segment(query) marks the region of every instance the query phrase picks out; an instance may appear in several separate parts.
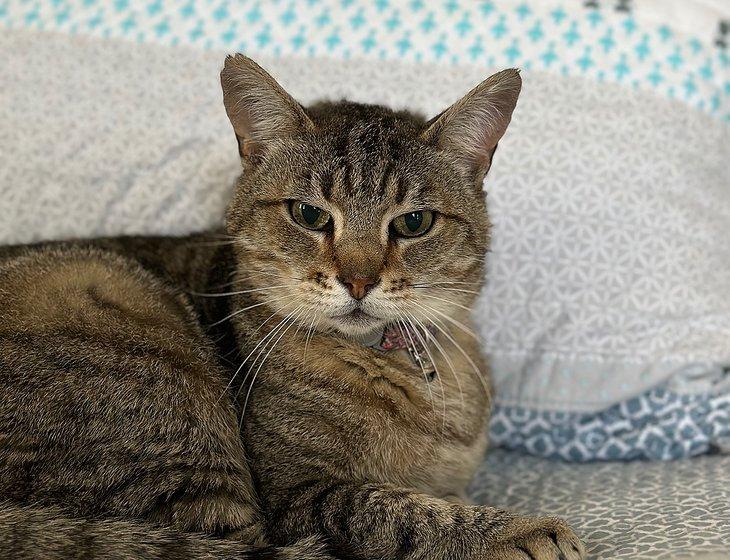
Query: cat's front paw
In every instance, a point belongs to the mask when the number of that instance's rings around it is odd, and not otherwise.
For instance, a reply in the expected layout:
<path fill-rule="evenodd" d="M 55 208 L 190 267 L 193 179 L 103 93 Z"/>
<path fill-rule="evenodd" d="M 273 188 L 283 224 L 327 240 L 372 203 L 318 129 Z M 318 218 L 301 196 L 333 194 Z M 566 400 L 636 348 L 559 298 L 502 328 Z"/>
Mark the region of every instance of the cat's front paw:
<path fill-rule="evenodd" d="M 563 519 L 552 517 L 518 517 L 513 520 L 499 536 L 498 541 L 487 556 L 488 560 L 584 560 L 586 557 L 585 546 Z"/>

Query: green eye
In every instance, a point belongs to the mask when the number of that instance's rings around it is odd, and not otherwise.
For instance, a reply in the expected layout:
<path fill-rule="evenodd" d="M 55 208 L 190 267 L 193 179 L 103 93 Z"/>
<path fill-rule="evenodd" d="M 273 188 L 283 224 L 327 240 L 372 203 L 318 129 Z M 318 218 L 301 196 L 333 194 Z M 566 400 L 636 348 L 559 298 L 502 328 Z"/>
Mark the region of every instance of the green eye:
<path fill-rule="evenodd" d="M 305 228 L 312 230 L 322 230 L 329 222 L 331 217 L 329 213 L 315 206 L 299 201 L 293 201 L 290 205 L 290 212 L 295 222 Z"/>
<path fill-rule="evenodd" d="M 433 223 L 433 212 L 427 210 L 410 212 L 399 216 L 392 221 L 392 227 L 396 234 L 403 237 L 416 237 L 425 234 L 431 227 Z"/>

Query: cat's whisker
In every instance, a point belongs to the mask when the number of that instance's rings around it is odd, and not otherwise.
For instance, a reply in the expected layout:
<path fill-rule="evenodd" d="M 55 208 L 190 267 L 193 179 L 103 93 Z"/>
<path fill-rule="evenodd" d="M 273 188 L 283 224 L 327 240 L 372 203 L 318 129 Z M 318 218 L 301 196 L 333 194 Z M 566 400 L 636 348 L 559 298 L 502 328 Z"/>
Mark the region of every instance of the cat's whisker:
<path fill-rule="evenodd" d="M 416 335 L 418 337 L 434 367 L 435 376 L 439 378 L 439 384 L 441 389 L 442 411 L 442 436 L 444 432 L 446 423 L 446 410 L 447 406 L 446 401 L 446 395 L 445 386 L 441 378 L 441 374 L 438 369 L 431 355 L 426 346 L 426 342 Z M 412 345 L 415 347 L 415 343 L 411 331 L 418 332 L 412 321 L 412 316 L 407 319 L 410 328 L 407 328 Z M 430 388 L 430 381 L 426 377 L 427 387 L 433 399 L 433 394 Z M 433 407 L 433 411 L 435 417 L 435 408 Z"/>
<path fill-rule="evenodd" d="M 306 360 L 308 348 L 310 342 L 313 335 L 315 322 L 316 322 L 316 315 L 314 312 L 313 315 L 312 320 L 306 335 L 303 356 L 303 363 L 306 364 Z"/>
<path fill-rule="evenodd" d="M 434 417 L 436 416 L 435 403 L 433 392 L 431 389 L 429 380 L 424 367 L 419 360 L 418 365 L 419 365 L 428 391 Z M 411 334 L 404 321 L 403 315 L 399 313 L 399 316 L 403 319 L 398 319 L 397 322 L 402 331 L 407 334 L 407 338 L 410 342 L 410 349 L 414 351 L 416 350 L 416 346 Z M 408 341 L 406 343 L 408 346 Z"/>
<path fill-rule="evenodd" d="M 256 274 L 251 274 L 246 277 L 242 277 L 236 280 L 237 283 L 243 283 L 261 279 L 262 278 L 273 277 L 283 279 L 285 279 L 280 271 L 269 271 L 263 270 L 261 271 L 256 271 Z"/>
<path fill-rule="evenodd" d="M 297 335 L 301 329 L 304 323 L 301 322 L 301 320 L 306 313 L 306 309 L 304 309 L 305 305 L 302 305 L 303 310 L 301 315 L 297 318 L 297 328 L 293 334 L 291 338 L 296 339 Z"/>
<path fill-rule="evenodd" d="M 434 368 L 440 386 L 442 398 L 442 407 L 443 411 L 442 418 L 442 438 L 445 434 L 446 428 L 446 396 L 445 387 L 440 372 L 432 355 L 431 354 L 427 344 L 421 335 L 419 331 L 413 324 L 410 317 L 406 319 L 413 328 L 413 331 L 423 347 L 430 361 Z"/>
<path fill-rule="evenodd" d="M 244 312 L 261 306 L 266 305 L 277 302 L 289 297 L 296 297 L 296 294 L 287 294 L 280 297 L 266 300 L 243 308 L 235 311 L 231 313 L 222 319 L 210 324 L 209 327 L 216 326 Z"/>
<path fill-rule="evenodd" d="M 445 326 L 435 317 L 427 313 L 427 316 L 435 328 L 445 336 L 461 353 L 473 369 L 485 392 L 488 398 L 491 396 L 491 392 L 483 377 L 481 371 L 468 354 L 462 347 L 448 332 Z"/>
<path fill-rule="evenodd" d="M 270 286 L 232 292 L 218 293 L 205 293 L 190 291 L 187 292 L 193 296 L 208 297 L 227 297 L 231 296 L 264 291 L 287 288 L 296 287 L 296 284 L 281 284 L 283 285 Z"/>
<path fill-rule="evenodd" d="M 254 352 L 258 349 L 258 352 L 249 367 L 234 396 L 234 401 L 238 402 L 238 398 L 241 392 L 244 388 L 255 367 L 256 367 L 257 362 L 268 345 L 287 323 L 292 316 L 296 311 L 296 309 L 288 314 L 277 323 L 259 342 L 246 359 L 246 362 Z"/>
<path fill-rule="evenodd" d="M 430 340 L 445 359 L 455 381 L 456 381 L 460 396 L 461 407 L 463 411 L 465 405 L 462 385 L 454 367 L 453 363 L 441 344 L 439 342 L 436 337 L 432 335 L 424 325 L 419 320 L 414 317 L 411 317 L 421 329 L 426 340 Z"/>
<path fill-rule="evenodd" d="M 204 238 L 199 240 L 191 240 L 187 242 L 187 246 L 194 247 L 217 246 L 233 245 L 242 241 L 243 240 L 239 237 L 227 234 L 223 232 L 221 232 L 214 234 L 206 234 Z"/>
<path fill-rule="evenodd" d="M 474 282 L 462 281 L 435 281 L 427 284 L 423 283 L 418 283 L 413 285 L 418 286 L 428 286 L 445 285 L 443 284 L 450 285 L 454 285 L 458 284 L 465 285 L 474 285 Z"/>
<path fill-rule="evenodd" d="M 252 370 L 270 342 L 284 326 L 288 321 L 302 306 L 296 308 L 285 316 L 267 333 L 260 340 L 251 351 L 244 361 L 244 363 L 248 361 L 252 354 L 258 350 L 258 352 L 254 358 L 248 371 L 244 377 L 235 396 L 237 398 L 244 386 Z"/>
<path fill-rule="evenodd" d="M 293 312 L 298 314 L 292 317 L 290 314 L 291 319 L 288 324 L 283 330 L 277 339 L 273 343 L 267 353 L 261 361 L 250 383 L 243 406 L 239 423 L 239 428 L 242 427 L 247 405 L 254 385 L 257 377 L 263 366 L 266 360 L 273 350 L 288 331 L 294 323 L 298 322 L 298 319 L 304 311 L 302 305 Z"/>
<path fill-rule="evenodd" d="M 428 310 L 441 316 L 459 328 L 464 332 L 475 339 L 475 340 L 479 340 L 478 336 L 470 328 L 437 309 L 424 303 L 420 303 L 413 301 L 413 304 L 418 307 L 422 310 Z"/>
<path fill-rule="evenodd" d="M 234 279 L 231 283 L 242 283 L 250 280 L 259 278 L 263 276 L 275 276 L 279 277 L 282 274 L 278 271 L 274 271 L 254 269 L 249 269 L 250 275 Z"/>
<path fill-rule="evenodd" d="M 455 292 L 467 293 L 475 295 L 479 295 L 482 293 L 479 291 L 462 289 L 458 288 L 444 287 L 437 287 L 436 289 Z"/>
<path fill-rule="evenodd" d="M 230 239 L 232 240 L 218 241 L 213 240 L 209 241 L 200 241 L 192 242 L 189 244 L 193 247 L 215 247 L 222 246 L 233 245 L 241 241 L 237 239 Z"/>
<path fill-rule="evenodd" d="M 266 347 L 262 348 L 254 361 L 252 365 L 252 370 L 258 361 L 258 366 L 256 374 L 260 371 L 264 363 L 274 348 L 287 332 L 291 326 L 298 322 L 301 317 L 305 312 L 304 305 L 301 305 L 287 316 L 286 326 L 281 328 L 279 335 L 270 347 L 266 343 Z M 266 349 L 267 346 L 269 348 L 260 363 L 258 360 Z M 273 339 L 273 336 L 269 341 L 270 343 Z"/>
<path fill-rule="evenodd" d="M 466 294 L 471 294 L 478 295 L 482 293 L 475 290 L 468 290 L 465 288 L 454 288 L 447 286 L 434 286 L 426 284 L 417 284 L 410 287 L 420 290 L 442 290 L 448 292 L 460 292 Z"/>
<path fill-rule="evenodd" d="M 235 281 L 230 281 L 232 282 L 226 282 L 226 283 L 209 286 L 207 287 L 212 290 L 216 290 L 230 287 L 236 283 Z"/>
<path fill-rule="evenodd" d="M 208 289 L 212 290 L 216 290 L 225 288 L 230 287 L 236 284 L 246 283 L 248 281 L 255 278 L 259 278 L 262 276 L 280 276 L 274 273 L 268 272 L 262 272 L 255 275 L 251 275 L 243 278 L 234 280 L 220 284 L 208 286 Z M 227 275 L 230 277 L 235 275 L 236 271 L 234 270 L 231 274 Z"/>
<path fill-rule="evenodd" d="M 256 350 L 267 338 L 271 334 L 270 330 L 244 359 L 231 377 L 219 400 L 225 395 L 234 383 L 236 378 L 244 366 Z M 278 313 L 275 310 L 267 319 L 262 322 L 252 335 L 254 335 L 273 317 Z M 281 322 L 272 329 L 273 330 L 282 323 Z M 286 304 L 285 307 L 292 304 Z M 245 383 L 245 379 L 241 383 Z"/>
<path fill-rule="evenodd" d="M 477 295 L 481 293 L 478 291 L 459 288 L 445 287 L 438 285 L 419 284 L 421 285 L 412 285 L 411 287 L 418 289 L 432 289 L 448 291 L 466 293 Z"/>
<path fill-rule="evenodd" d="M 448 299 L 442 298 L 435 296 L 427 294 L 420 294 L 420 297 L 423 297 L 436 300 L 447 303 L 450 305 L 456 306 L 471 313 L 472 309 L 463 305 Z"/>

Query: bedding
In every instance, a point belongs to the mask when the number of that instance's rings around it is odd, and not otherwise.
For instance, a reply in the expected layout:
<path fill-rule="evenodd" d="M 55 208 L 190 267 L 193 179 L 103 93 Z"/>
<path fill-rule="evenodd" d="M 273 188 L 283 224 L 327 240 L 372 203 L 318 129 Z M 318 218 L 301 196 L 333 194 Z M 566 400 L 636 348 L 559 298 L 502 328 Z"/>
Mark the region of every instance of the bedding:
<path fill-rule="evenodd" d="M 434 114 L 497 67 L 521 66 L 525 83 L 520 103 L 485 184 L 494 228 L 493 250 L 488 256 L 488 286 L 477 309 L 477 323 L 492 364 L 497 394 L 491 432 L 494 444 L 573 462 L 603 459 L 671 459 L 730 449 L 730 192 L 726 163 L 730 161 L 728 57 L 720 21 L 728 15 L 722 4 L 710 2 L 654 3 L 588 2 L 589 7 L 563 2 L 307 2 L 186 3 L 126 2 L 8 2 L 0 8 L 0 51 L 4 58 L 0 111 L 0 243 L 129 233 L 178 234 L 218 226 L 239 164 L 220 98 L 217 76 L 225 50 L 242 50 L 255 57 L 301 101 L 346 97 Z"/>
<path fill-rule="evenodd" d="M 521 511 L 557 515 L 566 519 L 586 543 L 588 557 L 592 560 L 682 560 L 690 558 L 700 560 L 726 560 L 730 555 L 730 455 L 706 456 L 668 462 L 651 462 L 571 464 L 503 450 L 493 450 L 471 485 L 471 497 L 479 503 L 493 504 Z"/>

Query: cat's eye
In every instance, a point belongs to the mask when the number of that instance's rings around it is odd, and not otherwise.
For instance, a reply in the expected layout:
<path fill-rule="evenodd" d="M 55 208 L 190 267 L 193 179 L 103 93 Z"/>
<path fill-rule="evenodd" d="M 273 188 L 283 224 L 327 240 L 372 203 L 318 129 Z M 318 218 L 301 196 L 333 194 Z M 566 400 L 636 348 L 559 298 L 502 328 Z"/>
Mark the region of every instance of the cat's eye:
<path fill-rule="evenodd" d="M 296 223 L 307 229 L 314 230 L 321 230 L 325 228 L 331 219 L 331 215 L 323 209 L 314 206 L 301 201 L 292 201 L 290 204 L 290 212 L 292 217 Z"/>
<path fill-rule="evenodd" d="M 392 221 L 391 225 L 394 232 L 398 235 L 404 237 L 417 237 L 422 235 L 429 231 L 433 223 L 434 217 L 433 212 L 426 210 L 409 212 L 399 216 Z"/>

